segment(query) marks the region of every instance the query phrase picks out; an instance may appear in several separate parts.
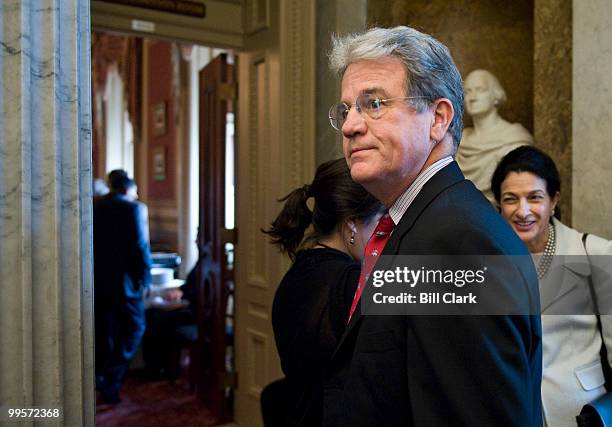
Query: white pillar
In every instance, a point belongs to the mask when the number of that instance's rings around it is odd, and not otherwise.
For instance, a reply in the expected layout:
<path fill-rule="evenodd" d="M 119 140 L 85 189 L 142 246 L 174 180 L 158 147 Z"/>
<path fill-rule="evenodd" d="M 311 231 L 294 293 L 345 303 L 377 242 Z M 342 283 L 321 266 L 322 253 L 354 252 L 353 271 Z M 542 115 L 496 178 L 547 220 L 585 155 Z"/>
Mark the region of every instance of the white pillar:
<path fill-rule="evenodd" d="M 64 421 L 55 425 L 93 425 L 95 404 L 93 370 L 91 199 L 90 35 L 90 5 L 88 0 L 3 0 L 0 4 L 0 384 L 0 405 L 60 407 L 64 413 Z"/>

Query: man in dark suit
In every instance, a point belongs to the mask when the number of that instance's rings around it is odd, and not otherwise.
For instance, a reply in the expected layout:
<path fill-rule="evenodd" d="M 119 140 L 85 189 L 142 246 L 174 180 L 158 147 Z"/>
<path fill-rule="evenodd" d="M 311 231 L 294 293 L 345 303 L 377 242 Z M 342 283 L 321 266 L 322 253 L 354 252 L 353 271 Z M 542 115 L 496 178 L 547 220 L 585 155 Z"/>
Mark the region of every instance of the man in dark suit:
<path fill-rule="evenodd" d="M 330 109 L 330 121 L 343 135 L 343 150 L 353 178 L 385 204 L 395 227 L 381 255 L 528 255 L 526 249 L 508 226 L 471 182 L 466 180 L 453 159 L 462 134 L 463 87 L 460 75 L 446 47 L 431 37 L 407 26 L 373 30 L 336 39 L 329 59 L 341 79 L 341 102 Z M 533 266 L 507 257 L 511 268 L 501 272 L 492 267 L 488 273 L 497 292 L 515 303 L 509 313 L 519 311 L 519 315 L 477 316 L 449 316 L 367 315 L 374 304 L 366 298 L 373 281 L 366 282 L 362 299 L 356 294 L 357 307 L 328 368 L 325 391 L 324 424 L 332 426 L 411 426 L 528 426 L 541 425 L 540 389 L 541 373 L 541 332 L 537 278 Z"/>
<path fill-rule="evenodd" d="M 143 293 L 150 284 L 151 280 L 150 272 L 151 260 L 148 236 L 148 218 L 146 206 L 135 200 L 135 183 L 124 174 L 111 174 L 111 192 L 94 203 L 93 227 L 94 231 L 94 271 L 96 358 L 96 384 L 103 400 L 109 403 L 117 403 L 119 399 L 119 391 L 125 372 L 139 345 L 145 329 Z"/>

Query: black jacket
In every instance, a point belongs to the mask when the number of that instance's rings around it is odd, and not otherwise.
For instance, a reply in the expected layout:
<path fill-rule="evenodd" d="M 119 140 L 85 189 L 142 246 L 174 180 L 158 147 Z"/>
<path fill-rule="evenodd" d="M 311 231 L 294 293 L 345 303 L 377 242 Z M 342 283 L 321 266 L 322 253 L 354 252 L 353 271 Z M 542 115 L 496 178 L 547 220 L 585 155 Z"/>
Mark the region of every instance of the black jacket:
<path fill-rule="evenodd" d="M 150 285 L 151 279 L 150 271 L 151 263 L 150 249 L 148 237 L 148 218 L 146 206 L 139 202 L 130 201 L 124 196 L 115 193 L 111 193 L 94 202 L 93 223 L 94 257 L 94 280 L 95 298 L 116 301 L 135 298 L 142 298 L 143 291 Z"/>
<path fill-rule="evenodd" d="M 326 381 L 324 403 L 324 426 L 541 426 L 541 326 L 539 315 L 489 316 L 419 316 L 363 315 L 358 307 L 331 361 Z M 511 255 L 528 255 L 526 248 L 508 225 L 470 181 L 465 180 L 457 165 L 453 162 L 434 175 L 424 186 L 395 229 L 382 254 L 444 255 L 463 254 Z M 519 301 L 539 313 L 538 281 L 532 265 L 519 264 L 511 275 L 502 280 L 503 291 L 514 293 Z"/>
<path fill-rule="evenodd" d="M 262 407 L 264 412 L 264 418 L 268 426 L 302 425 L 307 426 L 320 425 L 322 414 L 323 384 L 326 367 L 345 329 L 351 302 L 359 279 L 360 266 L 348 255 L 334 249 L 309 249 L 298 252 L 295 262 L 286 274 L 277 289 L 273 305 L 272 318 L 276 343 L 281 362 L 282 369 L 287 379 L 278 386 L 269 388 L 270 405 L 265 405 L 262 397 Z"/>

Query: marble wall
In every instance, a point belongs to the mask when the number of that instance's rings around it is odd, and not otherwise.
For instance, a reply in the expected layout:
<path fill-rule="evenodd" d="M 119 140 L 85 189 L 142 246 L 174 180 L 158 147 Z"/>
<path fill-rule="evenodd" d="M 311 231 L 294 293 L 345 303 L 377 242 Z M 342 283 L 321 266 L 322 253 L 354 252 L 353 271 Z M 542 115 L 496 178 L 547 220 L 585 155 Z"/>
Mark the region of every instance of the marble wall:
<path fill-rule="evenodd" d="M 612 10 L 609 0 L 573 0 L 573 7 L 573 108 L 572 125 L 573 155 L 573 171 L 572 182 L 574 190 L 572 197 L 573 209 L 572 215 L 574 226 L 581 231 L 593 233 L 612 239 L 612 195 L 610 184 L 612 180 L 612 144 L 609 139 L 612 134 L 612 122 L 610 114 L 610 105 L 612 94 L 612 29 L 609 24 L 612 20 Z"/>
<path fill-rule="evenodd" d="M 450 2 L 445 0 L 368 0 L 367 26 L 385 26 L 408 25 L 432 35 L 448 46 L 463 77 L 476 68 L 487 69 L 497 76 L 507 93 L 508 101 L 500 110 L 500 114 L 506 119 L 512 122 L 519 122 L 531 132 L 533 131 L 533 0 L 518 0 L 510 2 L 503 0 L 458 0 Z M 471 126 L 471 118 L 465 114 L 465 126 Z"/>
<path fill-rule="evenodd" d="M 561 178 L 561 198 L 559 204 L 563 222 L 572 225 L 572 72 L 572 0 L 536 0 L 534 11 L 534 134 L 536 146 L 548 153 L 556 162 Z"/>
<path fill-rule="evenodd" d="M 91 195 L 90 36 L 89 1 L 49 0 L 26 2 L 19 0 L 4 0 L 0 6 L 0 281 L 2 288 L 0 307 L 0 404 L 15 407 L 37 406 L 63 409 L 64 421 L 51 421 L 50 425 L 94 425 L 93 345 Z"/>

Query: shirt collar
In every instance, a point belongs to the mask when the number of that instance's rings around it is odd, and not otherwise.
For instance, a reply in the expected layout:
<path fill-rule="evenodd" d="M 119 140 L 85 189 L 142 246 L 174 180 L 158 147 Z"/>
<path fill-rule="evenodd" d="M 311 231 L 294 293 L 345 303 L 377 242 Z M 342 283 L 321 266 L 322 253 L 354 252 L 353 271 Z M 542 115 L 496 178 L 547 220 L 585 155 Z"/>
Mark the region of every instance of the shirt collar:
<path fill-rule="evenodd" d="M 409 187 L 393 204 L 389 209 L 389 213 L 394 223 L 397 225 L 411 204 L 417 196 L 425 184 L 439 171 L 453 161 L 452 156 L 447 156 L 437 161 L 429 166 L 420 173 L 415 180 Z"/>

